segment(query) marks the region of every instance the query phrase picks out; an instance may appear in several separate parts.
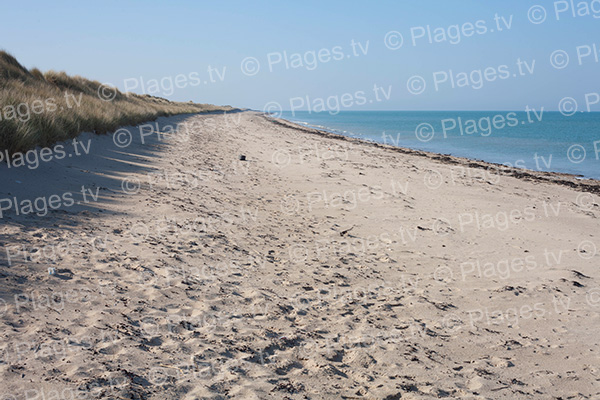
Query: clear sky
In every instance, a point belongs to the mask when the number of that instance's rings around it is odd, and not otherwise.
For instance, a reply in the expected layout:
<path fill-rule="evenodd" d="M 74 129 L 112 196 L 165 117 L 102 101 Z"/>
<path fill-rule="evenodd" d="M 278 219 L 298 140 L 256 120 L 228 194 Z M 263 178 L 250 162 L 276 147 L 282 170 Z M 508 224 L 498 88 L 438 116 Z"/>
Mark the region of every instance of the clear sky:
<path fill-rule="evenodd" d="M 269 102 L 277 102 L 285 109 L 345 95 L 350 109 L 409 110 L 522 110 L 526 106 L 556 110 L 558 101 L 570 96 L 581 104 L 589 92 L 600 92 L 600 1 L 491 0 L 297 1 L 126 1 L 26 1 L 2 3 L 1 47 L 13 54 L 24 66 L 66 71 L 137 92 L 145 92 L 175 100 L 214 103 L 261 109 Z M 361 90 L 370 101 L 359 101 Z M 174 83 L 179 74 L 179 89 Z M 375 97 L 374 84 L 380 88 Z M 423 79 L 408 80 L 417 75 Z"/>

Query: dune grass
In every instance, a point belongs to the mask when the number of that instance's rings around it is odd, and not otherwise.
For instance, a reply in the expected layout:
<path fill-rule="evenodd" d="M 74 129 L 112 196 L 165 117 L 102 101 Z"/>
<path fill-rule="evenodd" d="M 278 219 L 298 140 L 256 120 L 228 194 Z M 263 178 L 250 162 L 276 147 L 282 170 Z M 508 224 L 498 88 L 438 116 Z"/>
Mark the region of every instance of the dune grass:
<path fill-rule="evenodd" d="M 174 102 L 161 98 L 148 95 L 125 94 L 94 81 L 78 76 L 70 76 L 63 72 L 50 71 L 43 73 L 36 68 L 29 70 L 24 67 L 10 54 L 0 50 L 0 151 L 8 150 L 12 154 L 25 151 L 39 146 L 49 146 L 57 142 L 78 136 L 81 132 L 109 133 L 121 126 L 134 125 L 160 117 L 178 114 L 214 111 L 230 111 L 235 109 L 228 106 L 223 107 L 204 104 Z"/>

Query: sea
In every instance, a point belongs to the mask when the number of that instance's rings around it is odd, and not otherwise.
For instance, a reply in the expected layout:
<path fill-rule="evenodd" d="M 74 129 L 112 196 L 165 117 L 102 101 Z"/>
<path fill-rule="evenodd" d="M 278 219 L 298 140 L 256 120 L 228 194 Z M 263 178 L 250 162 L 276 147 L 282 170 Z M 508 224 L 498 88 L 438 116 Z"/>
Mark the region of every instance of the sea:
<path fill-rule="evenodd" d="M 583 178 L 600 179 L 600 112 L 571 113 L 551 112 L 539 110 L 513 111 L 347 111 L 332 112 L 282 111 L 281 118 L 296 123 L 343 135 L 395 146 L 463 157 L 537 171 L 563 172 L 573 174 Z"/>

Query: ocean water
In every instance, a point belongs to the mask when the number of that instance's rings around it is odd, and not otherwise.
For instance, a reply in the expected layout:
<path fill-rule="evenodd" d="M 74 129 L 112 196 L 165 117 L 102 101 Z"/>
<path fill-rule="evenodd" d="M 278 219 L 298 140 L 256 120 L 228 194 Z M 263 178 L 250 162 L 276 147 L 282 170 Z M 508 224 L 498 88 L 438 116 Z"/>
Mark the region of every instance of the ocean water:
<path fill-rule="evenodd" d="M 600 179 L 600 113 L 579 113 L 569 116 L 556 112 L 530 110 L 529 112 L 491 111 L 463 112 L 456 111 L 432 112 L 388 111 L 341 111 L 336 114 L 325 112 L 297 112 L 284 111 L 281 117 L 290 121 L 345 135 L 396 146 L 464 157 L 539 171 L 565 172 L 587 178 Z"/>

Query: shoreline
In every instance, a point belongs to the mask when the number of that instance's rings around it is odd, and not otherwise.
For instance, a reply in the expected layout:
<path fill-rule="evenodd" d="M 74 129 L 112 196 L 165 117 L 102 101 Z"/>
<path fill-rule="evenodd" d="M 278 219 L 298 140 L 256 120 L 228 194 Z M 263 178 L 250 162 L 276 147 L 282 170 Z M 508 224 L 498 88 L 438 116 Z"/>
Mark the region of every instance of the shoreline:
<path fill-rule="evenodd" d="M 586 178 L 581 175 L 552 171 L 539 171 L 521 168 L 511 167 L 505 165 L 472 158 L 455 156 L 447 154 L 426 151 L 390 145 L 349 136 L 309 126 L 303 126 L 283 118 L 275 118 L 266 113 L 263 113 L 264 117 L 276 124 L 309 133 L 354 143 L 361 143 L 365 145 L 372 146 L 397 152 L 426 158 L 439 163 L 454 165 L 461 165 L 467 167 L 496 171 L 502 175 L 515 177 L 515 178 L 534 181 L 545 182 L 566 186 L 580 191 L 597 194 L 600 194 L 600 179 Z"/>
<path fill-rule="evenodd" d="M 600 240 L 597 235 L 600 212 L 597 195 L 580 196 L 570 188 L 524 177 L 478 174 L 482 169 L 441 156 L 383 146 L 275 121 L 259 112 L 240 112 L 234 116 L 201 114 L 158 118 L 155 135 L 139 136 L 139 127 L 128 127 L 135 140 L 121 149 L 110 135 L 85 134 L 80 139 L 92 152 L 48 163 L 43 169 L 3 169 L 0 205 L 6 212 L 6 199 L 60 196 L 65 207 L 48 206 L 45 213 L 5 212 L 0 227 L 0 278 L 0 331 L 5 333 L 0 365 L 5 397 L 57 397 L 54 393 L 67 393 L 69 398 L 165 398 L 322 399 L 523 398 L 598 397 L 596 365 L 600 348 L 597 341 Z M 182 123 L 188 135 L 169 135 L 169 129 Z M 427 176 L 442 178 L 430 185 Z"/>

